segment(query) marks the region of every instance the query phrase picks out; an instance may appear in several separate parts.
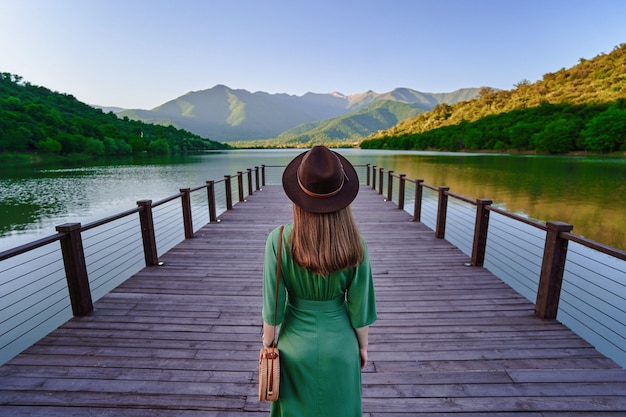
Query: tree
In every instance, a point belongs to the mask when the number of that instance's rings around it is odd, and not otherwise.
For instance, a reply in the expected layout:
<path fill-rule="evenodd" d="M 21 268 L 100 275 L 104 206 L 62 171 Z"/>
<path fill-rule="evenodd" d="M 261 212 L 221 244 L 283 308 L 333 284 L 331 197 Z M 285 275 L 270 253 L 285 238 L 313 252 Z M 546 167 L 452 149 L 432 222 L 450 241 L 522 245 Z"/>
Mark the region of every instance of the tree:
<path fill-rule="evenodd" d="M 533 140 L 536 150 L 554 153 L 564 153 L 575 149 L 576 138 L 580 133 L 581 121 L 571 116 L 571 118 L 559 118 L 549 123 L 544 130 L 533 135 Z"/>
<path fill-rule="evenodd" d="M 170 147 L 167 141 L 166 140 L 161 138 L 150 142 L 148 149 L 149 152 L 155 154 L 165 155 L 170 153 Z"/>
<path fill-rule="evenodd" d="M 582 132 L 584 143 L 590 150 L 601 151 L 600 152 L 617 150 L 621 144 L 626 143 L 626 109 L 620 109 L 616 106 L 612 106 L 605 111 L 592 118 L 586 125 Z"/>
<path fill-rule="evenodd" d="M 118 153 L 119 149 L 115 139 L 114 139 L 110 137 L 105 137 L 103 140 L 104 150 L 106 155 L 114 155 Z"/>
<path fill-rule="evenodd" d="M 540 125 L 521 121 L 514 124 L 505 130 L 505 133 L 508 134 L 509 140 L 513 148 L 519 150 L 525 150 L 531 148 L 531 139 L 534 134 L 541 130 Z"/>
<path fill-rule="evenodd" d="M 84 151 L 85 153 L 96 156 L 100 156 L 104 155 L 105 151 L 105 145 L 99 140 L 95 138 L 88 138 L 86 141 Z"/>
<path fill-rule="evenodd" d="M 120 155 L 129 155 L 133 153 L 133 149 L 127 142 L 122 139 L 117 138 L 119 139 L 115 139 L 115 141 L 117 148 L 117 153 Z"/>
<path fill-rule="evenodd" d="M 134 153 L 138 153 L 142 152 L 146 150 L 146 145 L 144 139 L 138 136 L 134 136 L 128 140 L 128 144 L 132 147 Z"/>
<path fill-rule="evenodd" d="M 452 113 L 452 107 L 446 103 L 440 103 L 435 106 L 431 111 L 431 113 L 434 119 L 439 121 L 443 121 L 448 119 Z"/>
<path fill-rule="evenodd" d="M 484 137 L 482 133 L 479 129 L 473 128 L 468 128 L 464 135 L 464 148 L 471 150 L 476 150 L 485 149 L 485 142 Z"/>
<path fill-rule="evenodd" d="M 36 148 L 42 152 L 47 153 L 56 154 L 61 152 L 62 148 L 61 143 L 54 139 L 50 138 L 46 138 L 46 139 L 38 141 L 35 145 Z"/>
<path fill-rule="evenodd" d="M 81 153 L 85 150 L 86 138 L 80 135 L 67 133 L 59 133 L 55 138 L 62 146 L 62 153 L 66 154 Z"/>

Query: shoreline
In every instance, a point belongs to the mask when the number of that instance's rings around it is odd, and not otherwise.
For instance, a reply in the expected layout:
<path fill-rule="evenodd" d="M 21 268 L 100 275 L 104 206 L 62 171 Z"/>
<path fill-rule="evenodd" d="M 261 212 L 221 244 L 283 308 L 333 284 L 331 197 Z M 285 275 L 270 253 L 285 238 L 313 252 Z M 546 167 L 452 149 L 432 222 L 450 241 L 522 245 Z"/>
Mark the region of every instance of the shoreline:
<path fill-rule="evenodd" d="M 145 153 L 115 156 L 97 157 L 80 154 L 58 155 L 23 153 L 0 153 L 0 163 L 6 166 L 15 167 L 19 166 L 23 167 L 54 163 L 71 163 L 74 165 L 82 163 L 91 163 L 97 161 L 104 161 L 114 159 L 125 159 L 145 156 Z M 571 157 L 594 157 L 613 158 L 617 159 L 622 158 L 626 158 L 626 151 L 617 151 L 608 153 L 585 151 L 579 151 L 564 153 L 544 153 L 533 151 L 525 151 L 509 150 L 505 151 L 491 150 L 467 150 L 463 149 L 452 153 L 477 153 L 503 155 L 519 155 L 542 156 Z M 238 148 L 233 146 L 233 150 L 272 150 L 278 148 L 270 147 Z M 413 149 L 407 149 L 407 151 L 419 151 L 451 153 L 448 151 L 437 149 L 425 149 L 421 150 Z M 283 149 L 302 149 L 297 147 L 284 147 Z M 342 148 L 353 149 L 361 149 L 358 147 L 347 147 L 343 146 Z M 389 150 L 387 149 L 369 149 L 372 150 Z M 169 155 L 161 155 L 166 157 Z M 173 154 L 171 156 L 177 156 Z"/>

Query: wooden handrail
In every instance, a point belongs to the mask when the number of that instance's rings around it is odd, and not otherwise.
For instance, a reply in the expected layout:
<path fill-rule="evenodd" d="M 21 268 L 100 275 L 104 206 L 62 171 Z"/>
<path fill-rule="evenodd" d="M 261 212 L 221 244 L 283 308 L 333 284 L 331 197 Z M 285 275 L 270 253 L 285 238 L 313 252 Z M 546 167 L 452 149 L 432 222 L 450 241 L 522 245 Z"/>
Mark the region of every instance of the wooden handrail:
<path fill-rule="evenodd" d="M 153 208 L 164 204 L 174 200 L 181 197 L 182 196 L 182 192 L 178 192 L 180 193 L 165 198 L 154 203 L 152 205 Z"/>
<path fill-rule="evenodd" d="M 135 208 L 104 218 L 87 224 L 81 227 L 81 232 L 96 228 L 119 219 L 126 217 L 133 214 L 137 213 L 139 209 Z"/>
<path fill-rule="evenodd" d="M 226 189 L 227 210 L 232 209 L 232 201 L 230 175 L 225 175 L 223 179 L 215 181 L 208 181 L 204 184 L 193 188 L 180 189 L 178 194 L 172 195 L 156 202 L 149 200 L 139 200 L 136 207 L 84 225 L 77 223 L 70 223 L 56 226 L 57 233 L 11 249 L 0 252 L 0 262 L 53 243 L 57 241 L 61 241 L 61 249 L 72 307 L 74 315 L 81 316 L 88 314 L 93 310 L 85 257 L 82 242 L 82 233 L 88 230 L 94 229 L 131 215 L 138 214 L 141 228 L 144 257 L 146 266 L 155 266 L 159 265 L 152 209 L 180 198 L 182 211 L 184 234 L 185 238 L 193 238 L 193 223 L 191 205 L 191 193 L 206 188 L 209 214 L 209 222 L 218 221 L 217 216 L 215 192 L 215 184 L 224 181 Z M 248 193 L 252 194 L 252 169 L 247 169 Z M 243 200 L 242 172 L 238 172 L 240 202 Z M 256 189 L 260 191 L 261 187 L 259 180 L 259 167 L 255 167 Z M 265 185 L 265 164 L 260 169 L 263 179 L 261 184 Z"/>
<path fill-rule="evenodd" d="M 2 261 L 19 255 L 44 246 L 57 241 L 61 239 L 65 236 L 64 233 L 57 233 L 57 234 L 45 237 L 32 242 L 28 243 L 0 252 L 0 261 Z"/>
<path fill-rule="evenodd" d="M 561 236 L 566 239 L 575 242 L 584 246 L 619 259 L 626 261 L 626 252 L 600 243 L 568 232 L 561 232 Z"/>
<path fill-rule="evenodd" d="M 571 233 L 571 225 L 565 223 L 555 222 L 542 223 L 492 206 L 492 201 L 488 199 L 479 199 L 475 200 L 450 192 L 448 187 L 435 186 L 424 183 L 424 179 L 409 179 L 401 174 L 395 174 L 391 171 L 386 171 L 389 175 L 387 190 L 389 200 L 391 200 L 393 178 L 398 178 L 400 182 L 400 188 L 398 200 L 398 207 L 403 209 L 405 200 L 403 183 L 407 182 L 415 184 L 415 193 L 413 217 L 413 221 L 420 221 L 423 195 L 423 189 L 427 188 L 438 193 L 437 217 L 435 227 L 435 237 L 440 238 L 445 238 L 447 204 L 448 196 L 477 207 L 476 215 L 470 266 L 483 266 L 488 235 L 489 213 L 494 212 L 514 220 L 547 232 L 542 263 L 542 269 L 535 307 L 535 313 L 542 318 L 551 319 L 555 318 L 558 307 L 568 241 L 573 241 L 586 247 L 614 257 L 621 260 L 626 260 L 626 252 L 585 238 Z M 382 181 L 384 168 L 372 166 L 372 182 L 371 186 L 375 191 L 377 187 L 376 181 L 377 171 L 379 179 L 379 193 L 383 193 Z M 370 167 L 368 163 L 368 179 Z"/>
<path fill-rule="evenodd" d="M 539 229 L 547 232 L 547 227 L 543 224 L 537 221 L 532 220 L 516 214 L 512 213 L 506 211 L 490 205 L 487 209 L 494 212 L 499 214 L 517 221 L 521 222 Z"/>
<path fill-rule="evenodd" d="M 437 215 L 435 233 L 438 238 L 445 238 L 446 218 L 449 197 L 477 206 L 471 260 L 471 266 L 483 266 L 488 233 L 489 213 L 494 212 L 547 232 L 542 271 L 536 305 L 536 315 L 547 318 L 555 317 L 564 261 L 567 251 L 567 242 L 571 241 L 621 260 L 626 260 L 626 252 L 602 244 L 571 233 L 571 225 L 556 222 L 542 223 L 492 206 L 492 201 L 487 199 L 472 200 L 466 197 L 451 192 L 448 187 L 425 184 L 424 179 L 411 179 L 380 167 L 366 164 L 366 183 L 382 195 L 384 171 L 388 173 L 387 198 L 391 202 L 393 195 L 393 181 L 395 177 L 399 180 L 398 199 L 398 208 L 403 209 L 405 204 L 406 182 L 415 184 L 415 193 L 413 221 L 420 221 L 424 187 L 438 193 Z M 223 179 L 211 181 L 194 188 L 181 189 L 179 193 L 155 202 L 148 200 L 137 201 L 138 207 L 84 225 L 76 224 L 58 225 L 56 234 L 1 252 L 0 262 L 57 241 L 62 241 L 64 263 L 69 281 L 71 276 L 72 283 L 67 285 L 88 285 L 83 261 L 81 233 L 104 225 L 138 212 L 140 219 L 146 266 L 158 266 L 158 259 L 152 215 L 152 209 L 181 197 L 185 238 L 193 238 L 193 228 L 190 197 L 191 193 L 206 188 L 210 223 L 217 221 L 215 185 L 223 181 L 225 185 L 226 210 L 232 209 L 231 175 L 224 175 Z M 72 301 L 75 314 L 88 314 L 90 308 L 87 296 L 81 286 L 78 291 L 70 290 L 78 301 Z M 254 168 L 257 190 L 266 185 L 266 165 Z M 239 201 L 243 201 L 242 171 L 238 171 Z M 252 195 L 252 169 L 247 169 L 248 193 Z"/>
<path fill-rule="evenodd" d="M 453 193 L 449 191 L 444 192 L 450 197 L 452 197 L 456 199 L 472 205 L 477 205 L 477 203 L 476 201 L 466 197 Z"/>

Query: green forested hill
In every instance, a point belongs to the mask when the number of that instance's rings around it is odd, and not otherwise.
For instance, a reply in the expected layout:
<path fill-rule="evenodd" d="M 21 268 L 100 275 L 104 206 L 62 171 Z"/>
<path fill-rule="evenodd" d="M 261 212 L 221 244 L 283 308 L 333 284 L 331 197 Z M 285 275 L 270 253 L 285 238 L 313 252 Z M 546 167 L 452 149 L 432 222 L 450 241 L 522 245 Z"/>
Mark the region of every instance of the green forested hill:
<path fill-rule="evenodd" d="M 314 144 L 355 145 L 371 132 L 387 128 L 396 124 L 400 121 L 428 111 L 422 105 L 389 100 L 382 100 L 358 111 L 323 121 L 304 124 L 278 135 L 277 142 L 285 146 L 310 146 Z"/>
<path fill-rule="evenodd" d="M 621 44 L 608 54 L 602 54 L 590 60 L 580 59 L 579 65 L 552 73 L 545 74 L 542 80 L 535 83 L 524 81 L 517 84 L 515 89 L 498 91 L 487 88 L 481 90 L 479 98 L 451 105 L 439 104 L 431 111 L 397 124 L 392 128 L 370 136 L 360 144 L 362 148 L 470 150 L 532 150 L 557 153 L 586 150 L 605 151 L 626 150 L 626 44 Z"/>
<path fill-rule="evenodd" d="M 127 119 L 119 119 L 114 113 L 105 113 L 79 101 L 70 95 L 53 92 L 45 88 L 22 81 L 20 76 L 7 73 L 0 73 L 0 153 L 17 153 L 82 154 L 96 156 L 129 154 L 134 152 L 169 153 L 195 150 L 224 149 L 228 146 L 173 127 L 148 124 Z"/>

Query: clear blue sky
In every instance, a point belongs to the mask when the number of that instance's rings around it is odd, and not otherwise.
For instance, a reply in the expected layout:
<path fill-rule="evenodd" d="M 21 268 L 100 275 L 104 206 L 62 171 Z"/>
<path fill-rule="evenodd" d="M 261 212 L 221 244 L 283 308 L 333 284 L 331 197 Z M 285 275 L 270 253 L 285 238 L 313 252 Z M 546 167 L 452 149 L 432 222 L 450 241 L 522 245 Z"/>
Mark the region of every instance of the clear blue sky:
<path fill-rule="evenodd" d="M 221 84 L 237 89 L 301 95 L 307 92 L 355 94 L 367 91 L 386 92 L 400 86 L 433 93 L 453 91 L 460 88 L 489 86 L 509 90 L 522 80 L 537 81 L 546 73 L 573 66 L 582 58 L 590 59 L 626 41 L 626 1 L 620 0 L 207 0 L 0 0 L 0 71 L 22 75 L 26 81 L 72 95 L 89 104 L 149 109 L 191 91 L 203 90 Z"/>

